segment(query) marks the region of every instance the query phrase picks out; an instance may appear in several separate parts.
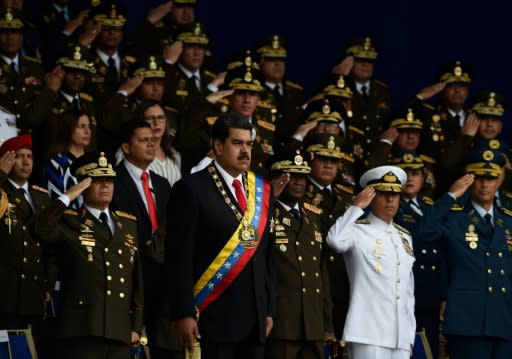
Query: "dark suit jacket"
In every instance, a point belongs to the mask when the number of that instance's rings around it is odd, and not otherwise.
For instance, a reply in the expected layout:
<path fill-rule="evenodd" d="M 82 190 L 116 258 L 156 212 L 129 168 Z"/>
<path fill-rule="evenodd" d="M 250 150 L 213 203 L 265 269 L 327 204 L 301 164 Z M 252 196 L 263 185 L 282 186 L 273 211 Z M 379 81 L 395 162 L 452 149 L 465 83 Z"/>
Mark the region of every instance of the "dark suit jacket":
<path fill-rule="evenodd" d="M 169 203 L 168 218 L 169 228 L 166 251 L 166 266 L 170 276 L 169 286 L 171 295 L 171 316 L 175 319 L 194 316 L 193 286 L 224 246 L 239 225 L 237 218 L 226 202 L 207 169 L 185 177 L 173 186 Z M 259 340 L 263 343 L 265 336 L 265 318 L 274 314 L 275 289 L 274 246 L 273 234 L 269 233 L 271 211 L 258 248 L 249 262 L 229 287 L 225 290 L 221 296 L 204 310 L 199 319 L 199 329 L 203 339 L 209 341 L 235 342 L 248 338 L 256 327 L 259 335 Z M 232 203 L 236 203 L 226 184 L 222 183 Z"/>

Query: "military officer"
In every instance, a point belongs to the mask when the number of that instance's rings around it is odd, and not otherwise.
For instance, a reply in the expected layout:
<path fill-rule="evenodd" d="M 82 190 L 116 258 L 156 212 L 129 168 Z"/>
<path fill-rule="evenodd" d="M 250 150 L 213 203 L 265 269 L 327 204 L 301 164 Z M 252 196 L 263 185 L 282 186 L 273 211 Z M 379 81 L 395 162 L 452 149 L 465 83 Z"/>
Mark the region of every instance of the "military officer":
<path fill-rule="evenodd" d="M 0 13 L 0 105 L 12 112 L 16 117 L 16 127 L 26 132 L 32 128 L 25 122 L 26 117 L 24 111 L 42 85 L 44 71 L 41 62 L 37 59 L 19 54 L 23 44 L 23 33 L 24 25 L 18 13 L 8 8 Z"/>
<path fill-rule="evenodd" d="M 323 249 L 323 240 L 319 218 L 322 210 L 303 201 L 306 185 L 306 176 L 311 170 L 299 150 L 279 154 L 271 159 L 271 178 L 279 177 L 283 174 L 289 174 L 283 181 L 284 189 L 276 201 L 274 214 L 276 242 L 277 296 L 276 316 L 274 322 L 274 326 L 265 346 L 265 358 L 323 358 L 323 341 L 333 336 L 331 299 L 328 276 Z"/>
<path fill-rule="evenodd" d="M 4 142 L 0 148 L 0 257 L 0 270 L 3 274 L 0 280 L 0 284 L 5 290 L 0 299 L 0 328 L 5 329 L 25 329 L 43 317 L 45 301 L 45 292 L 49 292 L 48 275 L 48 253 L 40 243 L 36 226 L 36 214 L 48 206 L 50 201 L 46 190 L 37 186 L 29 186 L 28 179 L 32 170 L 32 142 L 30 134 L 25 134 L 10 139 Z"/>
<path fill-rule="evenodd" d="M 83 194 L 84 206 L 77 212 L 67 209 L 66 203 L 58 200 L 48 208 L 41 223 L 42 238 L 46 241 L 55 243 L 58 248 L 58 262 L 61 270 L 62 296 L 61 309 L 57 334 L 58 340 L 58 358 L 105 358 L 114 359 L 129 358 L 130 345 L 139 343 L 142 326 L 142 310 L 143 304 L 142 279 L 137 244 L 137 232 L 136 217 L 120 211 L 113 212 L 108 209 L 113 196 L 115 172 L 103 153 L 90 152 L 77 159 L 73 164 L 73 174 L 81 181 L 66 193 L 70 200 L 75 199 L 79 194 Z"/>
<path fill-rule="evenodd" d="M 350 279 L 350 304 L 343 335 L 343 339 L 348 342 L 349 351 L 352 359 L 409 358 L 414 341 L 416 325 L 414 314 L 414 282 L 412 268 L 414 261 L 411 236 L 407 230 L 392 221 L 398 210 L 401 189 L 406 180 L 406 172 L 395 166 L 380 166 L 365 172 L 360 180 L 360 184 L 364 189 L 354 197 L 352 205 L 327 233 L 327 244 L 338 252 L 344 254 L 348 275 Z M 359 219 L 364 213 L 364 209 L 371 204 L 371 212 L 363 219 Z"/>

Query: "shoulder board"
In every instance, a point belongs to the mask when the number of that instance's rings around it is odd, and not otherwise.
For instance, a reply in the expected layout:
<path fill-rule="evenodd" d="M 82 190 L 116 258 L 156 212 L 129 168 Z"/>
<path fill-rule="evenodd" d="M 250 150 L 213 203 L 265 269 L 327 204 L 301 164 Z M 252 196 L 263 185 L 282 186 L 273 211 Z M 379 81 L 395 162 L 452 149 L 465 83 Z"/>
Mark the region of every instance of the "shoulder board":
<path fill-rule="evenodd" d="M 511 198 L 512 198 L 512 193 L 507 191 L 504 191 L 503 193 L 506 197 Z"/>
<path fill-rule="evenodd" d="M 136 59 L 135 57 L 131 56 L 124 56 L 124 60 L 129 63 L 135 63 Z"/>
<path fill-rule="evenodd" d="M 75 211 L 71 209 L 66 209 L 64 213 L 68 215 L 78 216 L 78 212 Z"/>
<path fill-rule="evenodd" d="M 210 117 L 206 117 L 206 122 L 209 124 L 207 125 L 213 126 L 213 125 L 216 121 L 218 117 L 219 116 L 208 116 Z"/>
<path fill-rule="evenodd" d="M 210 71 L 206 70 L 205 69 L 204 74 L 211 77 L 215 77 L 218 76 L 214 73 Z"/>
<path fill-rule="evenodd" d="M 115 214 L 119 216 L 120 217 L 128 219 L 135 221 L 138 219 L 133 215 L 129 214 L 125 212 L 119 211 L 115 211 Z"/>
<path fill-rule="evenodd" d="M 36 185 L 32 185 L 31 187 L 33 190 L 47 194 L 48 194 L 48 190 L 42 187 Z"/>
<path fill-rule="evenodd" d="M 89 102 L 93 102 L 93 99 L 91 95 L 87 93 L 81 92 L 80 91 L 79 96 L 80 98 Z"/>
<path fill-rule="evenodd" d="M 410 231 L 404 227 L 403 227 L 395 222 L 393 222 L 393 224 L 396 228 L 405 233 L 409 235 L 410 235 Z"/>
<path fill-rule="evenodd" d="M 175 108 L 168 106 L 166 106 L 164 107 L 165 111 L 172 112 L 178 112 Z"/>
<path fill-rule="evenodd" d="M 434 110 L 435 108 L 434 106 L 428 103 L 424 102 L 422 102 L 422 106 L 431 110 Z"/>
<path fill-rule="evenodd" d="M 8 114 L 13 114 L 11 111 L 2 106 L 0 106 L 0 111 L 4 112 Z"/>
<path fill-rule="evenodd" d="M 423 196 L 422 199 L 424 203 L 428 205 L 432 205 L 434 204 L 434 200 L 431 198 L 427 196 Z"/>
<path fill-rule="evenodd" d="M 285 84 L 289 86 L 290 87 L 300 90 L 303 90 L 303 86 L 302 86 L 299 84 L 295 83 L 291 81 L 285 81 Z"/>
<path fill-rule="evenodd" d="M 318 215 L 322 214 L 323 210 L 306 202 L 304 202 L 303 207 L 309 211 Z"/>
<path fill-rule="evenodd" d="M 349 194 L 354 194 L 354 193 L 353 189 L 347 186 L 345 186 L 341 184 L 336 184 L 336 188 L 340 190 Z"/>
<path fill-rule="evenodd" d="M 348 127 L 350 131 L 355 132 L 361 135 L 364 135 L 365 133 L 364 131 L 354 126 L 349 125 Z"/>
<path fill-rule="evenodd" d="M 501 210 L 502 208 L 503 213 L 510 217 L 512 217 L 512 211 L 506 208 L 502 207 Z"/>
<path fill-rule="evenodd" d="M 424 155 L 420 155 L 420 158 L 424 161 L 432 164 L 436 164 L 437 162 L 435 158 L 428 156 Z"/>
<path fill-rule="evenodd" d="M 388 85 L 383 82 L 379 80 L 374 80 L 374 83 L 386 88 L 388 88 Z"/>
<path fill-rule="evenodd" d="M 25 59 L 29 61 L 37 63 L 42 64 L 42 61 L 40 59 L 29 56 L 23 56 L 23 59 Z"/>
<path fill-rule="evenodd" d="M 257 107 L 261 107 L 269 109 L 273 108 L 274 106 L 266 102 L 262 101 L 258 101 Z"/>
<path fill-rule="evenodd" d="M 224 105 L 229 105 L 229 103 L 228 99 L 224 98 L 221 99 L 217 101 L 217 103 L 226 104 Z"/>
<path fill-rule="evenodd" d="M 461 211 L 465 208 L 464 207 L 458 204 L 455 204 L 451 206 L 450 210 L 453 211 Z"/>
<path fill-rule="evenodd" d="M 257 125 L 269 131 L 275 132 L 276 126 L 272 123 L 262 120 L 257 120 Z"/>
<path fill-rule="evenodd" d="M 359 219 L 358 221 L 357 219 L 355 223 L 358 224 L 369 224 L 371 223 L 370 220 L 366 219 Z"/>

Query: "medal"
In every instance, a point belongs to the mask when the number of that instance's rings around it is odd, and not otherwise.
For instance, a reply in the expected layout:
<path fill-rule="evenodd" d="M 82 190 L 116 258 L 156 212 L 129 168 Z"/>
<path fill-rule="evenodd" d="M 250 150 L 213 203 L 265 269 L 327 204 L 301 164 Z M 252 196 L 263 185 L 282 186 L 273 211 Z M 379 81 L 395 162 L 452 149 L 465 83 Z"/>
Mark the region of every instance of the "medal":
<path fill-rule="evenodd" d="M 251 225 L 245 220 L 244 219 L 242 227 L 239 231 L 239 235 L 240 245 L 245 248 L 254 248 L 256 244 L 255 228 Z"/>
<path fill-rule="evenodd" d="M 282 252 L 286 252 L 287 251 L 287 247 L 283 244 L 282 243 L 279 247 Z"/>

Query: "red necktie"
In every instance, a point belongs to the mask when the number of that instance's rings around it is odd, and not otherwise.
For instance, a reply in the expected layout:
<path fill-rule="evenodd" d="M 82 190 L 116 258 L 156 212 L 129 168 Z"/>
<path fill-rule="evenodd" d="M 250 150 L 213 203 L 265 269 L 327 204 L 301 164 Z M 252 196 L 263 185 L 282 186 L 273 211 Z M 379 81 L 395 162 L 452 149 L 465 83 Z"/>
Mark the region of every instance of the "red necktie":
<path fill-rule="evenodd" d="M 156 212 L 156 208 L 153 196 L 150 189 L 149 184 L 149 177 L 148 173 L 144 171 L 145 172 L 142 172 L 141 178 L 143 182 L 143 187 L 148 207 L 148 210 L 151 222 L 152 229 L 152 233 L 156 231 L 158 227 L 158 221 Z"/>
<path fill-rule="evenodd" d="M 239 205 L 242 210 L 242 213 L 245 213 L 247 207 L 247 203 L 244 192 L 242 188 L 241 182 L 238 179 L 234 179 L 232 184 L 235 189 L 235 193 L 237 201 Z"/>

